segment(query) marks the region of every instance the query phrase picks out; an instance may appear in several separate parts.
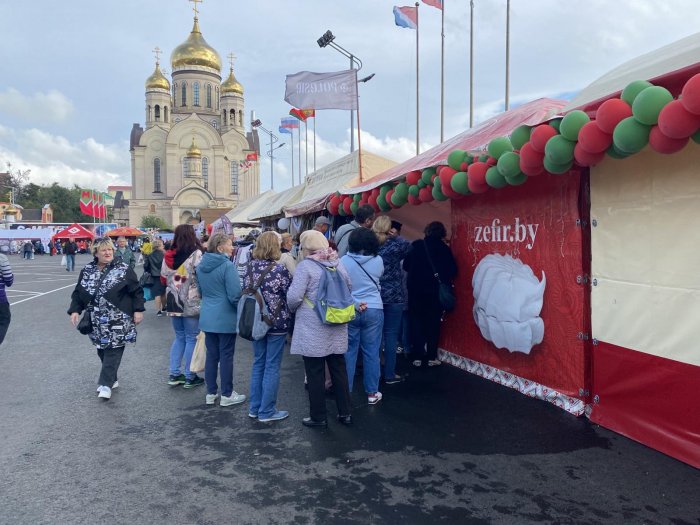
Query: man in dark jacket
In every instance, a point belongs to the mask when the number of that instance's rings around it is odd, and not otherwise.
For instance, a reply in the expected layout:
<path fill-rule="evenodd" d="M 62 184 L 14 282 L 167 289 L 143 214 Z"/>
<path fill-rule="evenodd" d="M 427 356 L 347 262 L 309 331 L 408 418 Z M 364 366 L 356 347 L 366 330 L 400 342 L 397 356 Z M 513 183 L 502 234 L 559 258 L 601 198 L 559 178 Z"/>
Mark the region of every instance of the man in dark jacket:
<path fill-rule="evenodd" d="M 74 238 L 70 238 L 65 244 L 63 250 L 66 257 L 66 271 L 74 271 L 75 263 L 75 254 L 77 253 L 78 249 L 77 245 Z"/>
<path fill-rule="evenodd" d="M 355 213 L 353 221 L 340 227 L 336 232 L 334 238 L 337 248 L 338 256 L 341 257 L 347 253 L 348 248 L 349 234 L 357 228 L 362 227 L 371 229 L 375 216 L 375 212 L 373 207 L 369 205 L 364 205 L 359 207 Z"/>

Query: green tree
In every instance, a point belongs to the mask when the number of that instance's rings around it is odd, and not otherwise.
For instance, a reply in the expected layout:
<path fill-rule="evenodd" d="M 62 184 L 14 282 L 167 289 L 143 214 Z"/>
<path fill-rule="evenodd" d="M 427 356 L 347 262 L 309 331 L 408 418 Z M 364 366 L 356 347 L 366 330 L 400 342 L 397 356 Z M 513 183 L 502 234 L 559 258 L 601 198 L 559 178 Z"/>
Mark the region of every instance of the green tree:
<path fill-rule="evenodd" d="M 172 227 L 167 223 L 160 217 L 153 215 L 143 216 L 141 223 L 141 228 L 153 228 L 161 230 L 168 230 Z"/>

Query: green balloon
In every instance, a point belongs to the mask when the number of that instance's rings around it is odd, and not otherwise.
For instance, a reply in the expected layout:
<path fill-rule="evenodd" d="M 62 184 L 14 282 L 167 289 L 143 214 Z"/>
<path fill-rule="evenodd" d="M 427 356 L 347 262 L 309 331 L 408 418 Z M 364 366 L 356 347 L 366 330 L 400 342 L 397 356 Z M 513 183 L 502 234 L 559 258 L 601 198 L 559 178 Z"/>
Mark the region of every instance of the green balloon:
<path fill-rule="evenodd" d="M 461 164 L 463 163 L 467 153 L 466 151 L 457 149 L 452 151 L 448 156 L 447 160 L 449 167 L 457 171 L 461 170 Z"/>
<path fill-rule="evenodd" d="M 438 201 L 443 201 L 448 200 L 448 197 L 442 193 L 441 188 L 440 186 L 433 186 L 432 191 L 433 198 Z M 438 180 L 437 177 L 436 180 Z"/>
<path fill-rule="evenodd" d="M 436 172 L 435 168 L 431 167 L 430 167 L 423 170 L 421 178 L 425 183 L 427 185 L 431 183 L 432 176 L 436 173 Z"/>
<path fill-rule="evenodd" d="M 474 156 L 470 155 L 472 154 L 467 154 L 465 158 L 465 163 L 466 161 L 469 165 L 470 164 L 474 161 Z"/>
<path fill-rule="evenodd" d="M 385 185 L 380 187 L 380 194 L 383 198 L 385 196 L 390 189 L 392 189 L 392 186 L 390 185 Z"/>
<path fill-rule="evenodd" d="M 394 195 L 399 195 L 400 198 L 405 201 L 407 199 L 408 195 L 409 185 L 404 182 L 402 182 L 397 185 L 395 189 Z"/>
<path fill-rule="evenodd" d="M 409 195 L 411 195 L 415 197 L 417 197 L 419 196 L 420 186 L 416 184 L 417 185 L 411 185 L 408 190 Z"/>
<path fill-rule="evenodd" d="M 362 198 L 362 194 L 360 193 L 358 193 L 353 195 L 353 200 L 355 203 L 359 203 Z"/>
<path fill-rule="evenodd" d="M 498 189 L 502 188 L 508 185 L 506 178 L 501 174 L 497 167 L 490 167 L 486 172 L 485 178 L 486 182 L 490 187 Z"/>
<path fill-rule="evenodd" d="M 498 172 L 504 177 L 513 177 L 520 173 L 521 173 L 520 166 L 520 156 L 513 152 L 506 152 L 498 159 L 497 166 Z"/>
<path fill-rule="evenodd" d="M 628 117 L 618 123 L 613 132 L 613 144 L 621 153 L 631 154 L 639 152 L 648 144 L 650 132 L 650 126 L 640 123 L 633 117 Z"/>
<path fill-rule="evenodd" d="M 510 136 L 510 140 L 514 149 L 520 149 L 523 145 L 529 141 L 531 133 L 531 128 L 526 125 L 521 125 L 514 129 Z"/>
<path fill-rule="evenodd" d="M 700 130 L 698 131 L 692 135 L 691 134 L 691 139 L 696 143 L 700 144 Z"/>
<path fill-rule="evenodd" d="M 635 99 L 640 92 L 645 89 L 652 86 L 650 82 L 643 80 L 638 80 L 632 82 L 625 87 L 621 94 L 620 98 L 632 106 Z"/>
<path fill-rule="evenodd" d="M 419 178 L 417 185 L 419 189 L 421 189 L 427 186 L 430 183 L 426 183 L 422 178 L 420 180 Z"/>
<path fill-rule="evenodd" d="M 617 159 L 623 159 L 629 156 L 629 155 L 621 151 L 617 148 L 615 147 L 614 143 L 606 150 L 606 154 L 612 158 Z"/>
<path fill-rule="evenodd" d="M 391 209 L 391 208 L 390 204 L 386 202 L 385 195 L 384 195 L 380 193 L 376 200 L 377 204 L 379 207 L 381 211 L 387 211 Z"/>
<path fill-rule="evenodd" d="M 566 139 L 561 135 L 556 135 L 548 140 L 545 146 L 545 159 L 549 159 L 552 164 L 564 165 L 572 161 L 574 157 L 574 150 L 576 143 Z"/>
<path fill-rule="evenodd" d="M 520 173 L 520 174 L 513 177 L 506 177 L 506 180 L 508 184 L 514 186 L 518 186 L 523 184 L 527 181 L 528 177 L 524 173 Z"/>
<path fill-rule="evenodd" d="M 586 113 L 580 110 L 574 110 L 567 114 L 561 121 L 559 130 L 562 136 L 568 140 L 576 142 L 578 139 L 578 135 L 580 130 L 586 123 L 590 122 L 590 119 Z"/>
<path fill-rule="evenodd" d="M 545 156 L 543 163 L 546 170 L 551 173 L 556 174 L 562 174 L 566 173 L 572 168 L 573 162 L 571 161 L 561 164 L 554 163 L 549 159 Z"/>
<path fill-rule="evenodd" d="M 479 162 L 485 162 L 488 160 L 489 156 L 490 155 L 484 154 L 483 154 L 478 157 Z"/>
<path fill-rule="evenodd" d="M 338 207 L 338 213 L 340 216 L 344 216 L 346 215 L 343 204 L 342 205 L 342 201 L 341 203 Z"/>
<path fill-rule="evenodd" d="M 560 130 L 561 119 L 555 119 L 548 122 L 549 125 L 558 131 Z"/>
<path fill-rule="evenodd" d="M 441 189 L 442 182 L 441 181 L 440 177 L 435 177 L 434 181 L 433 182 L 433 186 L 436 186 L 440 188 Z"/>
<path fill-rule="evenodd" d="M 350 206 L 352 214 L 355 215 L 359 206 L 360 205 L 356 202 L 352 202 Z"/>
<path fill-rule="evenodd" d="M 456 172 L 452 177 L 450 183 L 452 189 L 456 192 L 467 196 L 470 192 L 468 186 L 468 178 L 466 172 Z"/>
<path fill-rule="evenodd" d="M 658 123 L 659 114 L 664 107 L 673 100 L 673 96 L 667 89 L 660 86 L 653 86 L 645 88 L 636 96 L 632 105 L 632 112 L 637 121 L 643 124 L 651 126 Z"/>
<path fill-rule="evenodd" d="M 509 151 L 513 151 L 513 147 L 508 137 L 498 137 L 493 139 L 489 142 L 487 150 L 490 156 L 494 158 L 499 159 L 501 155 Z"/>
<path fill-rule="evenodd" d="M 407 199 L 402 197 L 395 192 L 394 192 L 391 197 L 391 201 L 394 206 L 399 207 L 403 206 L 407 203 Z"/>

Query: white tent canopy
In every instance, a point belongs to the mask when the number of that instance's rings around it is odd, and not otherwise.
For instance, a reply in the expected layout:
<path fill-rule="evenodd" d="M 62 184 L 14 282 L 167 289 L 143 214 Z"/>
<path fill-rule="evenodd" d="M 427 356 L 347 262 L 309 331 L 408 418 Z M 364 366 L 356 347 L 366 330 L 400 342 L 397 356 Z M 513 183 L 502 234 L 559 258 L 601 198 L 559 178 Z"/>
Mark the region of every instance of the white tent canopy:
<path fill-rule="evenodd" d="M 246 224 L 255 225 L 259 222 L 249 218 L 258 208 L 262 207 L 277 194 L 272 190 L 268 190 L 268 191 L 248 199 L 242 202 L 226 214 L 229 220 L 233 224 Z"/>
<path fill-rule="evenodd" d="M 305 188 L 303 185 L 298 185 L 278 193 L 271 198 L 266 200 L 264 204 L 257 206 L 253 213 L 248 215 L 250 219 L 258 219 L 277 216 L 283 214 L 283 208 L 285 205 L 297 203 Z"/>

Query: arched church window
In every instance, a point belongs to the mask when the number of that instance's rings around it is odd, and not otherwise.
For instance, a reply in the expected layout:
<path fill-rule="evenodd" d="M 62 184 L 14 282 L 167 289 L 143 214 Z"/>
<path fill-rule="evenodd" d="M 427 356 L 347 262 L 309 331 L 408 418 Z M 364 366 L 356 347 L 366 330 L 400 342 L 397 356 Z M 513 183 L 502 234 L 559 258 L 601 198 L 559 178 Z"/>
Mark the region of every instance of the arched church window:
<path fill-rule="evenodd" d="M 181 106 L 183 106 L 183 107 L 187 105 L 187 88 L 186 83 L 183 82 L 181 89 Z"/>
<path fill-rule="evenodd" d="M 228 112 L 224 111 L 222 113 L 223 126 L 227 126 L 227 113 Z"/>
<path fill-rule="evenodd" d="M 212 88 L 211 84 L 207 84 L 206 91 L 207 104 L 207 108 L 212 108 Z"/>
<path fill-rule="evenodd" d="M 188 158 L 183 157 L 181 161 L 182 163 L 182 172 L 183 178 L 185 178 L 189 177 L 189 163 L 187 159 Z"/>
<path fill-rule="evenodd" d="M 229 122 L 231 126 L 235 125 L 236 123 L 236 114 L 235 110 L 231 109 L 230 112 Z"/>
<path fill-rule="evenodd" d="M 156 205 L 154 204 L 150 204 L 149 207 L 149 213 L 151 214 L 155 214 L 156 212 Z"/>
<path fill-rule="evenodd" d="M 175 104 L 176 104 L 176 100 L 177 88 L 178 84 L 177 83 L 173 83 L 171 88 L 172 92 L 172 103 Z"/>
<path fill-rule="evenodd" d="M 152 109 L 151 105 L 148 105 L 147 108 L 147 121 L 149 121 L 149 123 L 152 119 Z"/>
<path fill-rule="evenodd" d="M 160 121 L 160 107 L 159 105 L 155 105 L 155 120 L 156 122 Z"/>
<path fill-rule="evenodd" d="M 239 165 L 237 161 L 232 161 L 230 170 L 231 194 L 239 194 Z"/>
<path fill-rule="evenodd" d="M 160 171 L 161 166 L 161 162 L 159 158 L 154 158 L 154 164 L 153 173 L 154 177 L 153 181 L 154 187 L 154 193 L 161 193 L 161 175 Z"/>
<path fill-rule="evenodd" d="M 194 82 L 193 87 L 194 106 L 199 106 L 200 104 L 200 87 L 198 82 Z"/>
<path fill-rule="evenodd" d="M 203 157 L 202 160 L 202 173 L 203 187 L 208 190 L 208 167 L 209 161 L 207 157 Z"/>

